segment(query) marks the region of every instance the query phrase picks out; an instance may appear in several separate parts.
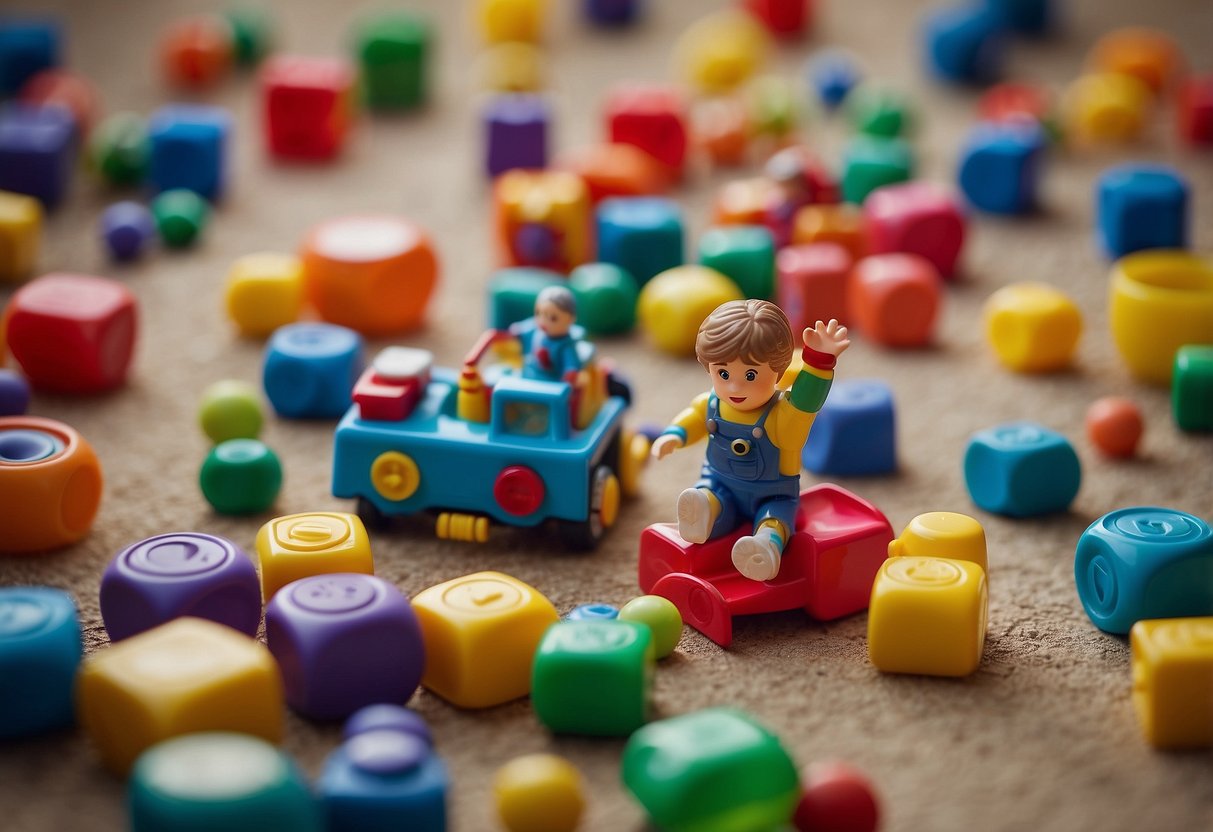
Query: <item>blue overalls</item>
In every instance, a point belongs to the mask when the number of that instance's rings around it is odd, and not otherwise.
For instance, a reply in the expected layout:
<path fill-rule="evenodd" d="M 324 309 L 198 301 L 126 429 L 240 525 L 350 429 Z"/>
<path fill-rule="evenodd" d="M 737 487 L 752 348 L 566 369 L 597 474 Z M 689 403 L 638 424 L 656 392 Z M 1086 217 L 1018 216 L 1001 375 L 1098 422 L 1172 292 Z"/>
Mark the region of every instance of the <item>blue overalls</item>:
<path fill-rule="evenodd" d="M 710 532 L 709 540 L 731 533 L 745 518 L 752 518 L 754 531 L 768 518 L 778 520 L 789 535 L 794 531 L 800 486 L 799 475 L 782 475 L 779 467 L 781 451 L 768 436 L 764 426 L 770 412 L 777 402 L 779 393 L 772 397 L 755 424 L 751 425 L 728 421 L 720 417 L 718 396 L 709 396 L 707 411 L 708 449 L 697 487 L 710 490 L 720 502 L 721 510 Z"/>
<path fill-rule="evenodd" d="M 561 381 L 567 372 L 581 369 L 582 363 L 577 351 L 578 339 L 571 334 L 557 338 L 551 338 L 530 320 L 523 326 L 517 326 L 511 330 L 519 339 L 524 353 L 522 372 L 524 378 L 549 381 Z"/>

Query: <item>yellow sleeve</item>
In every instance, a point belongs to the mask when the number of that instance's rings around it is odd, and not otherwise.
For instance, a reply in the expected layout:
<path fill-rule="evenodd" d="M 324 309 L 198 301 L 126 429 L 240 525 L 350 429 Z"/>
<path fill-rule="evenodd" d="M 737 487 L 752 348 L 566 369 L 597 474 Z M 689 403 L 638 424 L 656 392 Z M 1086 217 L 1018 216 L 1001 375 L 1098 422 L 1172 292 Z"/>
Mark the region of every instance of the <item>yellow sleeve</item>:
<path fill-rule="evenodd" d="M 710 392 L 705 392 L 693 399 L 689 406 L 677 415 L 663 432 L 680 436 L 683 440 L 684 445 L 690 445 L 705 438 L 707 434 L 706 420 Z"/>

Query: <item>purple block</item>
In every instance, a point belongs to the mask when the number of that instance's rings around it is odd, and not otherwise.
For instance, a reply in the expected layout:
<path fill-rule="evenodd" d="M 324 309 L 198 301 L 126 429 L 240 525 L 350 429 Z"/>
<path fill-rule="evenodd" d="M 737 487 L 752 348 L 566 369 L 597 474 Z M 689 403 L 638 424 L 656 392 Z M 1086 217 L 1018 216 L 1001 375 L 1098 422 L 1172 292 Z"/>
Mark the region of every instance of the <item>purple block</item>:
<path fill-rule="evenodd" d="M 544 168 L 547 164 L 547 138 L 549 118 L 548 103 L 540 96 L 515 94 L 494 97 L 488 103 L 483 114 L 486 136 L 486 165 L 489 176 L 493 178 L 510 169 L 523 168 Z"/>
<path fill-rule="evenodd" d="M 31 394 L 29 383 L 21 376 L 12 370 L 0 369 L 0 417 L 24 415 L 28 409 Z"/>
<path fill-rule="evenodd" d="M 77 132 L 74 119 L 65 108 L 12 105 L 0 112 L 0 189 L 36 197 L 48 209 L 56 207 L 66 194 L 75 162 Z"/>
<path fill-rule="evenodd" d="M 109 205 L 103 212 L 99 221 L 101 237 L 112 258 L 120 261 L 137 259 L 156 234 L 155 222 L 149 210 L 144 206 L 136 202 L 124 201 Z"/>
<path fill-rule="evenodd" d="M 432 734 L 428 725 L 422 717 L 414 711 L 400 705 L 388 704 L 376 704 L 361 708 L 348 719 L 343 728 L 343 739 L 348 740 L 359 734 L 375 731 L 393 731 L 412 735 L 424 741 L 427 746 L 433 746 Z"/>
<path fill-rule="evenodd" d="M 614 27 L 627 25 L 633 22 L 640 16 L 640 0 L 583 0 L 582 5 L 584 16 L 590 22 L 599 26 Z"/>
<path fill-rule="evenodd" d="M 265 609 L 267 645 L 277 660 L 284 679 L 287 703 L 303 715 L 319 719 L 340 719 L 369 704 L 407 702 L 418 687 L 424 666 L 424 647 L 419 623 L 409 601 L 390 583 L 366 574 L 339 573 L 314 576 L 293 582 L 276 593 Z"/>
<path fill-rule="evenodd" d="M 102 577 L 100 592 L 101 614 L 111 641 L 119 641 L 179 617 L 192 616 L 221 623 L 248 635 L 256 635 L 261 613 L 260 586 L 254 565 L 242 549 L 224 537 L 192 532 L 176 532 L 151 537 L 127 547 L 112 560 Z"/>

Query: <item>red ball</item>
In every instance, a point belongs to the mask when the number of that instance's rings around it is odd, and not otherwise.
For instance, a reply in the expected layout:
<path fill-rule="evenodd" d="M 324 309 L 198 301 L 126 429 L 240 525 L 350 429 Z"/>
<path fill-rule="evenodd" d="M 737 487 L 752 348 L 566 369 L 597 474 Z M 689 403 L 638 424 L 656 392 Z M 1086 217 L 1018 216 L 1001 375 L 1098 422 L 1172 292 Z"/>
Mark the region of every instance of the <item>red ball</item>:
<path fill-rule="evenodd" d="M 1094 402 L 1088 409 L 1085 422 L 1088 436 L 1093 445 L 1105 455 L 1115 458 L 1126 458 L 1134 455 L 1144 430 L 1144 421 L 1139 407 L 1133 401 L 1118 397 L 1105 397 Z"/>
<path fill-rule="evenodd" d="M 793 818 L 794 826 L 801 832 L 875 832 L 879 825 L 880 815 L 879 803 L 873 787 L 865 775 L 845 763 L 828 762 L 810 765 L 803 780 L 804 789 Z"/>

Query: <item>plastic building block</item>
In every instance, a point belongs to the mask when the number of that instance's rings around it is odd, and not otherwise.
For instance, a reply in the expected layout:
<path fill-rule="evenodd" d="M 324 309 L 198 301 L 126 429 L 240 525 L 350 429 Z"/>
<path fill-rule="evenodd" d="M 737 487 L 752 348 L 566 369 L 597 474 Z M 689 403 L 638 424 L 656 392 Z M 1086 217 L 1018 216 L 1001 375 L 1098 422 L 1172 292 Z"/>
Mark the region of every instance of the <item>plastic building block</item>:
<path fill-rule="evenodd" d="M 598 260 L 623 267 L 643 287 L 654 275 L 684 264 L 684 222 L 681 208 L 671 200 L 650 197 L 609 199 L 599 205 L 596 213 Z"/>
<path fill-rule="evenodd" d="M 231 28 L 233 57 L 236 64 L 243 67 L 255 66 L 269 53 L 274 43 L 274 24 L 268 13 L 263 8 L 247 7 L 227 8 L 222 14 Z"/>
<path fill-rule="evenodd" d="M 36 267 L 40 250 L 43 212 L 38 200 L 22 194 L 0 191 L 0 283 L 20 281 L 28 277 Z"/>
<path fill-rule="evenodd" d="M 543 168 L 547 166 L 550 111 L 546 100 L 542 96 L 522 94 L 509 94 L 492 97 L 486 103 L 482 115 L 485 133 L 486 171 L 491 178 L 512 169 Z"/>
<path fill-rule="evenodd" d="M 199 474 L 199 482 L 203 495 L 217 513 L 228 515 L 256 514 L 266 511 L 273 505 L 281 488 L 282 478 L 281 464 L 276 454 L 262 442 L 254 439 L 232 439 L 216 445 L 205 459 Z"/>
<path fill-rule="evenodd" d="M 369 538 L 361 520 L 356 515 L 333 512 L 309 512 L 279 517 L 263 525 L 257 535 L 256 549 L 261 568 L 262 598 L 267 601 L 283 586 L 307 577 L 335 573 L 375 574 Z"/>
<path fill-rule="evenodd" d="M 819 830 L 836 830 L 840 832 L 877 832 L 880 826 L 881 812 L 879 799 L 870 781 L 863 773 L 844 763 L 825 762 L 810 764 L 802 774 L 802 793 L 793 816 L 793 825 L 798 832 L 815 832 Z"/>
<path fill-rule="evenodd" d="M 346 411 L 351 401 L 351 392 L 363 365 L 363 339 L 350 329 L 332 324 L 306 322 L 286 325 L 276 330 L 267 345 L 262 374 L 263 388 L 275 411 L 285 418 L 336 418 Z"/>
<path fill-rule="evenodd" d="M 1112 260 L 1140 250 L 1155 248 L 1186 249 L 1188 236 L 1189 185 L 1180 172 L 1168 166 L 1133 163 L 1114 167 L 1101 175 L 1097 188 L 1097 227 L 1102 248 Z"/>
<path fill-rule="evenodd" d="M 161 240 L 168 248 L 188 248 L 194 244 L 209 220 L 210 208 L 206 200 L 193 191 L 186 189 L 176 189 L 163 192 L 153 199 L 150 208 Z"/>
<path fill-rule="evenodd" d="M 637 21 L 642 15 L 644 0 L 582 0 L 581 6 L 584 19 L 596 26 L 613 28 L 627 26 Z"/>
<path fill-rule="evenodd" d="M 421 740 L 428 746 L 433 746 L 432 733 L 424 718 L 414 711 L 399 705 L 389 704 L 377 704 L 362 707 L 348 718 L 343 726 L 342 733 L 343 741 L 363 733 L 385 731 L 410 734 Z"/>
<path fill-rule="evenodd" d="M 1111 31 L 1101 37 L 1091 50 L 1087 60 L 1091 69 L 1098 72 L 1131 76 L 1141 81 L 1155 94 L 1161 93 L 1171 85 L 1184 66 L 1182 52 L 1174 39 L 1163 31 L 1141 27 L 1129 27 Z"/>
<path fill-rule="evenodd" d="M 664 165 L 674 180 L 680 179 L 688 150 L 688 121 L 686 104 L 680 92 L 674 88 L 655 85 L 618 86 L 608 96 L 605 107 L 607 137 L 610 142 L 631 144 L 644 151 Z"/>
<path fill-rule="evenodd" d="M 981 123 L 971 130 L 962 149 L 957 181 L 968 202 L 977 209 L 989 213 L 1007 215 L 1025 214 L 1035 209 L 1046 141 L 1042 127 L 1028 122 Z"/>
<path fill-rule="evenodd" d="M 854 259 L 845 248 L 835 243 L 814 243 L 787 247 L 780 250 L 776 258 L 777 280 L 777 302 L 788 317 L 793 332 L 798 332 L 820 320 L 827 321 L 835 319 L 846 325 L 849 320 L 846 308 L 846 287 Z"/>
<path fill-rule="evenodd" d="M 937 78 L 948 82 L 982 84 L 996 80 L 1002 73 L 1006 47 L 1005 30 L 997 15 L 984 8 L 977 7 L 949 7 L 935 10 L 927 14 L 922 24 L 925 62 L 929 71 Z"/>
<path fill-rule="evenodd" d="M 842 196 L 847 202 L 862 203 L 871 192 L 879 187 L 909 180 L 914 174 L 914 160 L 912 150 L 906 142 L 898 138 L 861 134 L 852 139 L 844 148 L 841 180 Z"/>
<path fill-rule="evenodd" d="M 811 28 L 812 18 L 813 0 L 744 0 L 743 7 L 763 23 L 772 34 L 780 38 L 792 38 L 801 36 Z"/>
<path fill-rule="evenodd" d="M 1125 635 L 1138 620 L 1213 615 L 1213 533 L 1208 524 L 1193 515 L 1167 508 L 1137 507 L 1115 510 L 1094 521 L 1080 537 L 1075 552 L 1075 578 L 1080 601 L 1094 625 L 1107 632 Z"/>
<path fill-rule="evenodd" d="M 1056 21 L 1054 12 L 1055 0 L 985 0 L 984 4 L 987 9 L 998 16 L 1002 25 L 1021 35 L 1036 36 L 1045 34 L 1053 28 Z"/>
<path fill-rule="evenodd" d="M 828 111 L 839 107 L 862 79 L 862 71 L 854 58 L 849 53 L 839 50 L 828 50 L 813 59 L 807 67 L 808 78 L 820 101 Z"/>
<path fill-rule="evenodd" d="M 20 416 L 0 417 L 0 504 L 5 506 L 7 519 L 4 536 L 0 538 L 0 551 L 7 554 L 34 552 L 59 548 L 83 538 L 91 528 L 102 495 L 102 470 L 93 449 L 83 437 L 68 425 L 48 419 Z"/>
<path fill-rule="evenodd" d="M 413 599 L 413 605 L 421 624 L 427 660 L 422 684 L 432 692 L 461 708 L 491 707 L 526 695 L 531 692 L 532 664 L 535 652 L 548 626 L 559 619 L 553 605 L 530 585 L 498 572 L 479 572 L 426 589 Z"/>
<path fill-rule="evenodd" d="M 1145 739 L 1154 747 L 1162 750 L 1199 749 L 1213 747 L 1213 717 L 1207 704 L 1213 697 L 1213 617 L 1138 621 L 1129 633 L 1132 655 L 1133 702 Z"/>
<path fill-rule="evenodd" d="M 874 254 L 900 252 L 918 254 L 930 260 L 944 279 L 954 279 L 965 238 L 965 220 L 959 201 L 950 190 L 929 182 L 921 181 L 883 187 L 871 192 L 863 206 L 868 251 Z"/>
<path fill-rule="evenodd" d="M 427 67 L 433 35 L 429 23 L 417 15 L 399 12 L 384 12 L 364 20 L 355 35 L 355 48 L 361 71 L 360 75 L 363 95 L 368 108 L 373 111 L 407 110 L 422 105 L 427 95 Z"/>
<path fill-rule="evenodd" d="M 655 595 L 645 595 L 632 599 L 618 611 L 618 619 L 625 621 L 631 621 L 643 624 L 652 631 L 654 654 L 657 659 L 666 658 L 674 652 L 681 638 L 683 627 L 682 617 L 676 606 L 668 599 Z"/>
<path fill-rule="evenodd" d="M 711 708 L 654 722 L 636 731 L 623 749 L 622 778 L 625 786 L 641 804 L 654 824 L 671 832 L 744 832 L 756 829 L 777 828 L 789 820 L 799 798 L 799 780 L 795 765 L 775 735 L 749 715 L 732 708 Z"/>
<path fill-rule="evenodd" d="M 228 74 L 232 66 L 233 34 L 230 24 L 220 15 L 196 15 L 175 20 L 164 33 L 159 44 L 159 65 L 166 81 L 174 87 L 200 90 L 215 86 Z"/>
<path fill-rule="evenodd" d="M 750 128 L 753 135 L 770 137 L 779 142 L 788 140 L 803 119 L 801 92 L 789 78 L 777 75 L 766 75 L 755 79 L 749 84 L 746 92 L 750 111 Z"/>
<path fill-rule="evenodd" d="M 212 442 L 217 443 L 239 438 L 256 439 L 260 433 L 263 421 L 262 409 L 256 388 L 246 382 L 231 380 L 223 380 L 210 385 L 204 392 L 199 411 L 199 422 L 204 432 Z"/>
<path fill-rule="evenodd" d="M 689 544 L 679 536 L 675 524 L 655 524 L 641 533 L 638 583 L 642 591 L 668 598 L 676 604 L 685 622 L 725 648 L 731 641 L 733 616 L 802 609 L 818 620 L 834 620 L 866 609 L 873 581 L 894 535 L 887 519 L 876 507 L 837 486 L 824 483 L 801 492 L 795 532 L 785 548 L 778 578 L 764 584 L 743 577 L 732 563 L 731 550 L 736 538 L 750 531 L 748 527 L 704 544 Z"/>
<path fill-rule="evenodd" d="M 574 621 L 595 621 L 614 620 L 619 617 L 619 609 L 607 603 L 592 603 L 577 606 L 564 617 L 565 620 Z"/>
<path fill-rule="evenodd" d="M 439 263 L 428 234 L 420 227 L 406 219 L 391 215 L 354 215 L 324 222 L 310 229 L 303 246 L 304 278 L 308 299 L 326 321 L 348 327 L 371 337 L 411 331 L 423 324 L 428 303 L 439 279 Z"/>
<path fill-rule="evenodd" d="M 736 167 L 745 163 L 750 149 L 749 114 L 746 103 L 736 98 L 716 98 L 697 103 L 694 112 L 694 138 L 697 145 L 706 155 L 712 164 L 719 167 Z"/>
<path fill-rule="evenodd" d="M 103 211 L 99 221 L 100 236 L 111 258 L 116 261 L 128 261 L 138 259 L 149 245 L 153 243 L 157 233 L 155 220 L 148 208 L 139 203 L 130 201 L 122 201 L 110 205 Z"/>
<path fill-rule="evenodd" d="M 550 286 L 564 285 L 564 280 L 560 274 L 546 269 L 527 267 L 515 267 L 497 270 L 489 280 L 487 302 L 489 313 L 488 327 L 497 330 L 506 330 L 513 324 L 525 320 L 533 315 L 537 297 L 542 290 Z"/>
<path fill-rule="evenodd" d="M 581 178 L 564 171 L 536 170 L 511 170 L 500 176 L 494 186 L 494 229 L 502 263 L 507 266 L 536 266 L 564 273 L 590 259 L 592 251 L 591 218 L 588 190 Z"/>
<path fill-rule="evenodd" d="M 882 381 L 846 379 L 833 384 L 828 397 L 818 413 L 802 452 L 802 461 L 806 469 L 817 475 L 868 476 L 892 473 L 897 470 L 895 412 L 892 390 Z"/>
<path fill-rule="evenodd" d="M 607 335 L 629 333 L 635 325 L 639 288 L 635 279 L 622 267 L 608 263 L 586 263 L 570 272 L 568 284 L 577 302 L 577 321 L 590 333 Z"/>
<path fill-rule="evenodd" d="M 40 587 L 2 587 L 0 591 L 0 674 L 6 681 L 0 692 L 0 738 L 5 740 L 36 735 L 72 725 L 74 721 L 73 692 L 75 677 L 83 652 L 81 631 L 75 604 L 70 596 L 59 590 Z"/>
<path fill-rule="evenodd" d="M 1028 282 L 1011 284 L 993 293 L 984 304 L 986 338 L 1003 366 L 1016 372 L 1039 373 L 1056 371 L 1069 366 L 1082 331 L 1082 316 L 1075 302 L 1062 292 L 1049 284 Z"/>
<path fill-rule="evenodd" d="M 713 219 L 718 224 L 762 224 L 767 217 L 771 205 L 778 203 L 782 195 L 778 184 L 767 177 L 758 177 L 728 182 L 719 190 L 714 201 Z"/>
<path fill-rule="evenodd" d="M 481 87 L 489 92 L 510 93 L 531 93 L 541 91 L 546 85 L 545 54 L 541 48 L 530 43 L 512 41 L 491 45 L 484 49 L 478 60 L 478 73 Z"/>
<path fill-rule="evenodd" d="M 42 71 L 56 66 L 60 63 L 61 34 L 58 24 L 49 18 L 8 18 L 0 22 L 0 96 L 8 96 L 17 93 L 31 77 Z"/>
<path fill-rule="evenodd" d="M 843 247 L 854 262 L 868 255 L 868 229 L 863 213 L 858 207 L 848 204 L 815 204 L 802 207 L 795 212 L 791 233 L 791 240 L 794 245 L 830 243 Z"/>
<path fill-rule="evenodd" d="M 228 316 L 236 325 L 241 334 L 250 337 L 266 337 L 281 327 L 296 322 L 300 316 L 304 294 L 302 263 L 299 258 L 289 254 L 273 252 L 261 252 L 240 257 L 232 265 L 227 276 L 224 293 L 225 306 Z"/>
<path fill-rule="evenodd" d="M 260 74 L 263 125 L 267 152 L 274 158 L 291 161 L 330 161 L 339 154 L 353 125 L 356 111 L 355 96 L 356 71 L 350 62 L 342 59 L 276 55 L 265 61 Z"/>
<path fill-rule="evenodd" d="M 641 328 L 656 348 L 672 355 L 692 356 L 698 330 L 704 319 L 721 304 L 731 300 L 744 299 L 741 290 L 733 281 L 713 269 L 704 266 L 689 265 L 674 267 L 657 275 L 641 288 L 637 311 Z"/>
<path fill-rule="evenodd" d="M 384 702 L 406 702 L 418 688 L 426 655 L 417 618 L 407 599 L 390 583 L 366 574 L 337 572 L 303 578 L 286 585 L 269 599 L 266 608 L 266 640 L 282 671 L 288 705 L 301 714 L 316 719 L 346 718 L 363 706 Z M 301 522 L 293 527 L 298 535 L 310 527 Z"/>
<path fill-rule="evenodd" d="M 220 624 L 195 618 L 181 618 L 91 654 L 81 667 L 77 682 L 77 711 L 80 722 L 109 770 L 124 776 L 139 755 L 150 746 L 179 735 L 205 731 L 233 731 L 279 742 L 283 731 L 282 684 L 271 654 L 262 644 Z"/>
<path fill-rule="evenodd" d="M 1135 455 L 1144 430 L 1144 422 L 1140 408 L 1131 400 L 1118 397 L 1104 397 L 1094 402 L 1087 410 L 1084 422 L 1088 439 L 1103 455 L 1112 458 L 1130 458 Z"/>
<path fill-rule="evenodd" d="M 951 512 L 928 512 L 914 517 L 902 532 L 899 537 L 890 543 L 888 552 L 890 557 L 936 557 L 973 562 L 989 574 L 985 534 L 981 524 L 973 518 L 963 514 Z"/>
<path fill-rule="evenodd" d="M 848 289 L 848 318 L 866 338 L 887 347 L 908 348 L 926 346 L 932 339 L 937 315 L 942 299 L 942 281 L 935 267 L 923 257 L 913 254 L 882 254 L 864 258 L 855 265 Z"/>
<path fill-rule="evenodd" d="M 222 197 L 225 189 L 229 136 L 231 129 L 231 115 L 226 109 L 212 106 L 175 104 L 162 107 L 153 114 L 148 124 L 149 160 L 147 179 L 153 190 L 160 192 L 178 189 L 192 190 L 212 202 Z"/>
<path fill-rule="evenodd" d="M 915 112 L 907 95 L 894 88 L 873 84 L 859 85 L 846 99 L 846 114 L 852 126 L 861 133 L 879 137 L 896 137 L 910 133 L 914 127 Z"/>
<path fill-rule="evenodd" d="M 1213 431 L 1213 346 L 1195 345 L 1184 345 L 1176 353 L 1171 385 L 1172 413 L 1178 428 L 1188 431 Z"/>
<path fill-rule="evenodd" d="M 18 98 L 22 103 L 35 107 L 60 107 L 71 113 L 81 137 L 86 139 L 97 120 L 100 109 L 99 95 L 93 83 L 83 75 L 60 69 L 47 69 L 33 76 L 22 86 Z"/>
<path fill-rule="evenodd" d="M 445 763 L 432 751 L 429 741 L 410 732 L 390 729 L 376 729 L 349 735 L 347 722 L 346 741 L 327 758 L 316 788 L 325 818 L 325 829 L 331 832 L 393 832 L 406 829 L 418 832 L 444 832 L 448 829 L 446 803 L 450 780 Z"/>
<path fill-rule="evenodd" d="M 126 380 L 136 340 L 138 316 L 136 297 L 124 286 L 116 281 L 89 275 L 55 273 L 40 277 L 19 289 L 10 299 L 3 318 L 9 348 L 34 388 L 56 393 L 95 394 L 121 386 Z"/>
<path fill-rule="evenodd" d="M 474 13 L 479 32 L 484 42 L 491 44 L 511 41 L 540 42 L 543 38 L 548 4 L 547 0 L 477 0 Z"/>
<path fill-rule="evenodd" d="M 663 193 L 668 185 L 666 172 L 660 164 L 645 152 L 630 144 L 603 143 L 585 146 L 562 155 L 557 161 L 556 168 L 574 173 L 583 179 L 588 189 L 591 202 L 594 206 L 605 199 L 613 197 L 634 197 Z"/>
<path fill-rule="evenodd" d="M 0 369 L 0 417 L 21 416 L 27 412 L 30 403 L 31 393 L 28 382 L 21 376 L 12 370 Z"/>
<path fill-rule="evenodd" d="M 553 732 L 598 736 L 626 736 L 646 722 L 650 708 L 654 655 L 654 638 L 651 629 L 639 622 L 616 621 L 564 621 L 554 624 L 546 631 L 534 657 L 531 691 L 531 703 L 540 722 Z"/>
<path fill-rule="evenodd" d="M 707 95 L 727 94 L 749 80 L 766 60 L 770 47 L 768 34 L 754 18 L 737 9 L 727 8 L 700 18 L 683 31 L 674 45 L 674 61 L 682 78 L 698 92 Z"/>
<path fill-rule="evenodd" d="M 113 185 L 135 184 L 142 182 L 146 174 L 148 154 L 147 124 L 141 115 L 129 112 L 117 112 L 102 119 L 90 136 L 88 146 L 88 159 L 91 166 L 104 180 Z"/>
<path fill-rule="evenodd" d="M 1056 138 L 1057 127 L 1051 91 L 1046 87 L 1029 83 L 1004 82 L 991 87 L 984 92 L 978 102 L 978 116 L 981 121 L 1000 123 L 1019 121 L 1035 122 L 1041 125 L 1052 138 Z"/>
<path fill-rule="evenodd" d="M 746 298 L 770 299 L 775 293 L 775 242 L 772 234 L 767 228 L 759 226 L 731 225 L 707 230 L 699 240 L 699 264 L 717 271 L 729 278 L 741 289 Z"/>
<path fill-rule="evenodd" d="M 1150 88 L 1136 77 L 1117 73 L 1099 73 L 1080 76 L 1067 88 L 1062 100 L 1062 113 L 1066 136 L 1079 146 L 1105 144 L 1128 143 L 1138 138 L 1147 124 L 1151 95 Z"/>
<path fill-rule="evenodd" d="M 579 771 L 563 757 L 547 754 L 533 754 L 512 759 L 496 772 L 493 782 L 493 791 L 498 817 L 508 832 L 576 832 L 585 808 L 585 786 Z"/>
<path fill-rule="evenodd" d="M 125 547 L 107 566 L 100 584 L 100 610 L 110 641 L 117 642 L 184 616 L 207 619 L 230 627 L 249 636 L 255 636 L 261 619 L 261 598 L 256 569 L 244 551 L 227 538 L 194 532 L 181 532 L 154 536 Z"/>
<path fill-rule="evenodd" d="M 1156 384 L 1170 383 L 1177 350 L 1186 345 L 1213 344 L 1213 264 L 1204 258 L 1180 251 L 1144 251 L 1127 256 L 1114 265 L 1110 281 L 1108 315 L 1113 340 L 1126 366 L 1135 378 Z"/>
<path fill-rule="evenodd" d="M 873 586 L 868 616 L 869 659 L 882 672 L 961 677 L 973 673 L 981 662 L 987 626 L 988 592 L 984 569 L 969 561 L 932 557 L 892 557 L 883 564 Z"/>
<path fill-rule="evenodd" d="M 56 208 L 65 197 L 74 168 L 78 137 L 75 121 L 68 111 L 56 107 L 43 108 L 17 104 L 0 109 L 0 190 L 36 197 L 47 210 Z"/>
<path fill-rule="evenodd" d="M 1190 76 L 1183 81 L 1177 94 L 1176 110 L 1178 134 L 1185 143 L 1194 148 L 1207 148 L 1213 145 L 1213 73 Z"/>
<path fill-rule="evenodd" d="M 1081 479 L 1081 467 L 1076 453 L 1066 437 L 1047 428 L 1028 422 L 1005 424 L 978 432 L 970 438 L 965 451 L 963 467 L 966 486 L 975 504 L 986 511 L 1011 517 L 1029 517 L 1067 510 L 1079 490 Z"/>

